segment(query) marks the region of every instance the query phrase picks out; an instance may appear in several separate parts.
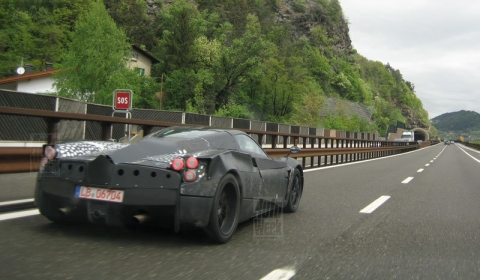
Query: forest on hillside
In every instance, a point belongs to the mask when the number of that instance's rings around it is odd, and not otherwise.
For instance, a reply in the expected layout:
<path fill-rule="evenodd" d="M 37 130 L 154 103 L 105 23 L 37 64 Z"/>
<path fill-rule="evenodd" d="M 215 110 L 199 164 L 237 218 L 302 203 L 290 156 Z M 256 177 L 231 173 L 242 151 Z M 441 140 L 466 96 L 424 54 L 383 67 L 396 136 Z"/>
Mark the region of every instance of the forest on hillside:
<path fill-rule="evenodd" d="M 401 72 L 390 65 L 364 58 L 352 46 L 348 32 L 348 25 L 338 0 L 302 0 L 298 1 L 278 0 L 200 0 L 194 1 L 136 0 L 0 0 L 0 78 L 12 76 L 21 62 L 34 65 L 37 71 L 42 71 L 47 63 L 54 63 L 56 68 L 63 69 L 55 77 L 59 95 L 95 103 L 110 104 L 112 91 L 116 88 L 132 88 L 136 96 L 133 107 L 160 109 L 159 94 L 161 88 L 162 94 L 161 109 L 185 111 L 212 115 L 254 119 L 308 126 L 367 132 L 376 131 L 383 135 L 388 125 L 400 121 L 408 124 L 412 115 L 427 127 L 430 123 L 428 116 L 416 94 L 414 84 L 403 79 Z M 154 67 L 152 77 L 146 77 L 126 68 L 124 62 L 131 44 L 138 45 L 161 61 Z M 372 120 L 366 120 L 350 114 L 341 108 L 325 116 L 319 116 L 326 98 L 335 98 L 360 103 L 373 108 Z"/>
<path fill-rule="evenodd" d="M 436 117 L 432 119 L 432 122 L 438 130 L 446 132 L 450 131 L 463 132 L 476 131 L 480 131 L 480 114 L 473 111 L 468 111 L 463 110 L 455 112 L 445 113 Z"/>

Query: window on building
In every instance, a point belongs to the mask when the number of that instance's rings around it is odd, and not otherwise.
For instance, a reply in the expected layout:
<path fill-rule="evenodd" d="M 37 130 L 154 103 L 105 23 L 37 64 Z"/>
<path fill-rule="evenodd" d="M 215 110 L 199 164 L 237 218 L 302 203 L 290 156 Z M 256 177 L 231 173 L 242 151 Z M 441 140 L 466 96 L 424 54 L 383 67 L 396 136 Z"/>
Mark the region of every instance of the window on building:
<path fill-rule="evenodd" d="M 131 52 L 131 60 L 133 61 L 137 61 L 138 59 L 138 53 L 134 52 Z"/>
<path fill-rule="evenodd" d="M 140 74 L 138 75 L 144 76 L 145 74 L 145 68 L 143 68 L 135 67 L 136 72 Z"/>

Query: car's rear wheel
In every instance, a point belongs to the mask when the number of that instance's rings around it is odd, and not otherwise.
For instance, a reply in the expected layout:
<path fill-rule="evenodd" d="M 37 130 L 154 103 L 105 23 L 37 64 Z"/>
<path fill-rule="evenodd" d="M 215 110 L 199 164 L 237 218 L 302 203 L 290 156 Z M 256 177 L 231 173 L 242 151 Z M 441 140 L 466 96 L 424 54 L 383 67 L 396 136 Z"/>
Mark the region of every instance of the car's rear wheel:
<path fill-rule="evenodd" d="M 287 203 L 284 208 L 284 212 L 288 212 L 292 213 L 298 210 L 300 203 L 301 198 L 303 191 L 303 185 L 302 183 L 300 171 L 297 169 L 295 169 L 294 174 L 294 176 L 292 184 L 292 189 L 291 189 Z"/>
<path fill-rule="evenodd" d="M 223 177 L 218 186 L 211 211 L 209 224 L 206 228 L 206 232 L 215 243 L 227 243 L 233 235 L 237 227 L 240 209 L 240 193 L 238 183 L 235 177 L 231 174 L 228 174 Z"/>

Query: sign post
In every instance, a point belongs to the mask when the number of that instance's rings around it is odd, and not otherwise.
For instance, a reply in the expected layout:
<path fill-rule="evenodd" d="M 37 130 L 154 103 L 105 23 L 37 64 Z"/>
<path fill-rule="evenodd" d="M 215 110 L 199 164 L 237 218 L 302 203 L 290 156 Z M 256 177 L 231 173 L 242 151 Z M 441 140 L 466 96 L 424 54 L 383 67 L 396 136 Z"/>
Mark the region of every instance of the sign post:
<path fill-rule="evenodd" d="M 112 115 L 113 117 L 115 113 L 123 113 L 125 114 L 127 119 L 131 119 L 131 114 L 130 110 L 132 109 L 133 94 L 132 90 L 128 89 L 116 89 L 113 93 L 113 102 L 112 108 L 113 106 L 113 111 Z M 124 137 L 128 139 L 130 141 L 131 134 L 130 131 L 130 125 L 126 124 L 125 123 Z"/>

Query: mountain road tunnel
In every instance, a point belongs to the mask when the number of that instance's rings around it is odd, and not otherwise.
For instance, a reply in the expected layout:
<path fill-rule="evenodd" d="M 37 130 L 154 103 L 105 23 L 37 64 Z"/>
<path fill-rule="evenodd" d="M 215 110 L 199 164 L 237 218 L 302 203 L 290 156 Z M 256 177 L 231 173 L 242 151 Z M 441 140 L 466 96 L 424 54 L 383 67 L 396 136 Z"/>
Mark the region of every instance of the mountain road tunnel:
<path fill-rule="evenodd" d="M 416 141 L 420 141 L 418 140 L 424 141 L 429 140 L 429 133 L 425 130 L 420 128 L 411 129 L 414 131 L 414 140 Z"/>

